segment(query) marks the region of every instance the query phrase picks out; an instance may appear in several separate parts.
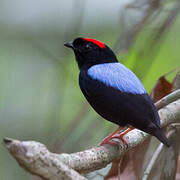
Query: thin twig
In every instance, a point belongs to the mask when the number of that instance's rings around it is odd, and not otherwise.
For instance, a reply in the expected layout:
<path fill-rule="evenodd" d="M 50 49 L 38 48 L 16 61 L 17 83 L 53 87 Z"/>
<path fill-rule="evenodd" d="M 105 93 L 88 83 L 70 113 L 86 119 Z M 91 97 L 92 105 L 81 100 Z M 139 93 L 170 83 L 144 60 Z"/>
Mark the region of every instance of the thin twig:
<path fill-rule="evenodd" d="M 164 146 L 161 142 L 160 144 L 157 148 L 155 152 L 154 152 L 152 157 L 146 168 L 144 172 L 144 174 L 142 178 L 142 180 L 148 180 L 150 174 L 152 170 L 155 165 L 155 164 L 157 161 L 159 156 L 162 152 L 164 148 Z M 172 129 L 168 134 L 168 138 L 171 138 L 172 140 L 172 137 L 177 135 L 177 132 L 180 132 L 180 130 L 179 126 L 175 127 L 172 127 Z"/>
<path fill-rule="evenodd" d="M 147 180 L 150 173 L 158 157 L 162 151 L 164 146 L 161 142 L 160 144 L 154 153 L 152 158 L 149 163 L 144 173 L 144 176 L 143 176 L 142 180 Z"/>
<path fill-rule="evenodd" d="M 155 103 L 156 108 L 159 109 L 163 108 L 164 107 L 172 102 L 176 101 L 176 100 L 180 99 L 180 89 L 179 89 L 175 91 L 159 100 L 159 101 Z"/>
<path fill-rule="evenodd" d="M 121 178 L 120 175 L 121 177 L 121 168 L 122 158 L 120 158 L 118 165 L 118 180 L 122 179 Z"/>

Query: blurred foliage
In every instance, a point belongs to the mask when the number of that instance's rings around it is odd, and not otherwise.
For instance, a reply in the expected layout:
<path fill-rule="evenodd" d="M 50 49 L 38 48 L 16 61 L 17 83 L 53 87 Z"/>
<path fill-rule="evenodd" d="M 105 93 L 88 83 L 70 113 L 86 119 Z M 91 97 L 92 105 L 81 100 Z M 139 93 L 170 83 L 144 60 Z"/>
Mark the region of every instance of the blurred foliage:
<path fill-rule="evenodd" d="M 2 15 L 0 20 L 0 106 L 1 119 L 0 134 L 1 139 L 6 136 L 23 140 L 35 140 L 47 144 L 48 148 L 55 152 L 72 152 L 81 150 L 99 143 L 105 136 L 113 130 L 116 126 L 109 122 L 105 121 L 94 112 L 86 102 L 78 86 L 78 68 L 74 59 L 73 53 L 63 47 L 64 42 L 71 40 L 77 36 L 92 37 L 100 40 L 113 47 L 118 57 L 120 62 L 122 62 L 135 72 L 142 81 L 149 93 L 158 78 L 171 70 L 180 66 L 179 53 L 180 31 L 180 18 L 176 15 L 171 24 L 164 27 L 166 31 L 162 31 L 161 27 L 171 13 L 173 13 L 174 4 L 166 2 L 159 11 L 150 12 L 150 15 L 145 23 L 142 21 L 146 14 L 147 7 L 143 5 L 144 0 L 133 2 L 143 8 L 127 8 L 127 4 L 115 2 L 103 1 L 96 6 L 94 1 L 89 1 L 85 2 L 81 0 L 54 2 L 49 1 L 43 8 L 41 3 L 37 4 L 33 1 L 27 5 L 22 1 L 18 0 L 17 4 L 9 0 L 7 1 L 2 1 Z M 0 148 L 0 179 L 4 180 L 31 179 L 31 176 L 18 167 L 15 161 L 9 156 L 4 148 Z M 135 29 L 134 39 L 128 33 Z M 127 37 L 131 37 L 129 43 L 130 44 L 126 44 Z M 137 24 L 144 23 L 142 27 Z M 172 79 L 173 74 L 168 78 Z"/>

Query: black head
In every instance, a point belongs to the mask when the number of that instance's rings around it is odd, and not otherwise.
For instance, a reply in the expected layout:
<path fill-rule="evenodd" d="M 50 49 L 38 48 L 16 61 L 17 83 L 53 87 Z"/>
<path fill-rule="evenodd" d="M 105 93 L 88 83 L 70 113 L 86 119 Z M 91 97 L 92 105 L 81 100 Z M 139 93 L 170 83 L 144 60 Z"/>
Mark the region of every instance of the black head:
<path fill-rule="evenodd" d="M 103 43 L 99 41 L 94 39 L 84 38 L 77 38 L 72 42 L 70 42 L 63 44 L 67 47 L 72 48 L 75 54 L 76 60 L 80 69 L 84 67 L 89 67 L 96 64 L 109 63 L 113 62 L 117 62 L 117 59 L 115 55 L 111 49 Z"/>

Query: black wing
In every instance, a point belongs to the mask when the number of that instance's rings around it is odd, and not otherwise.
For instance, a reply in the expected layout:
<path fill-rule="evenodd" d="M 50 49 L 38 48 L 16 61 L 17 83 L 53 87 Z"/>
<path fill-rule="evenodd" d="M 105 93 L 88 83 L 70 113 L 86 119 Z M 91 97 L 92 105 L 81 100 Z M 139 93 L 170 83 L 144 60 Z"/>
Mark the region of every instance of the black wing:
<path fill-rule="evenodd" d="M 121 126 L 124 126 L 128 124 L 133 126 L 148 133 L 152 134 L 152 130 L 160 127 L 160 122 L 159 117 L 157 111 L 148 94 L 135 94 L 122 92 L 119 90 L 108 86 L 101 82 L 97 80 L 93 80 L 90 76 L 89 77 L 86 70 L 80 71 L 79 80 L 80 87 L 83 93 L 87 100 L 91 105 L 97 113 L 107 120 L 117 124 Z"/>

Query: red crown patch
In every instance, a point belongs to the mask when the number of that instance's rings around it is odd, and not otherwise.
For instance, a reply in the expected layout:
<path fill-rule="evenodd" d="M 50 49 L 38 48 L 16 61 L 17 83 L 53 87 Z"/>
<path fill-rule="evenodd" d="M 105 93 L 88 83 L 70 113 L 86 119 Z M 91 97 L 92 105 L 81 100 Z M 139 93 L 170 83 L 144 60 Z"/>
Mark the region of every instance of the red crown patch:
<path fill-rule="evenodd" d="M 105 48 L 105 44 L 98 40 L 94 39 L 87 38 L 83 38 L 83 40 L 90 42 L 91 42 L 97 45 L 101 48 Z"/>

